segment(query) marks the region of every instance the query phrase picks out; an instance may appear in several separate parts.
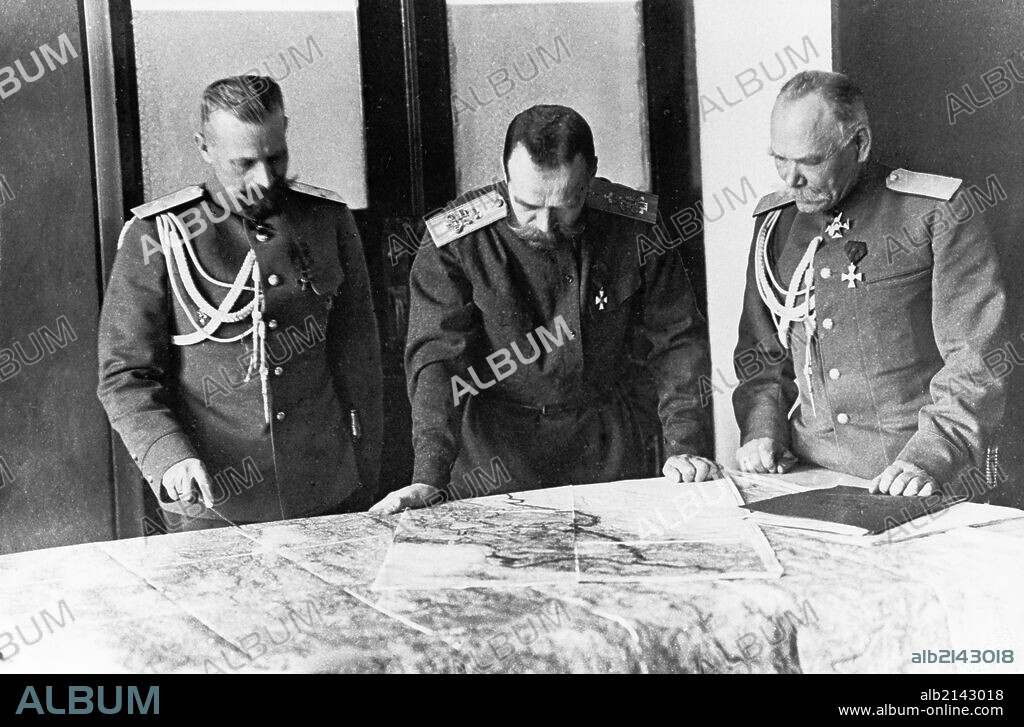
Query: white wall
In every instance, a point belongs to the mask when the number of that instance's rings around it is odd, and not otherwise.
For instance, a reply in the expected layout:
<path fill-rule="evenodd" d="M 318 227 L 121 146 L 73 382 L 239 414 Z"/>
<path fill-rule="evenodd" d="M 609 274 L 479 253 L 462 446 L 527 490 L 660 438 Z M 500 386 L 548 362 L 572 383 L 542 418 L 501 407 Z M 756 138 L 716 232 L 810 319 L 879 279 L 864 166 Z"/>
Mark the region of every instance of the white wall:
<path fill-rule="evenodd" d="M 354 209 L 366 208 L 367 200 L 360 64 L 355 0 L 132 0 L 138 79 L 143 175 L 147 200 L 203 180 L 206 168 L 192 142 L 192 133 L 197 129 L 201 92 L 210 81 L 255 70 L 280 82 L 288 115 L 289 175 L 297 175 L 301 181 L 334 190 Z"/>
<path fill-rule="evenodd" d="M 537 103 L 555 103 L 573 107 L 589 122 L 594 134 L 599 174 L 616 182 L 646 190 L 650 189 L 645 68 L 640 4 L 638 0 L 556 0 L 520 2 L 505 0 L 451 0 L 447 3 L 457 187 L 459 193 L 504 177 L 501 158 L 506 128 L 517 113 Z"/>
<path fill-rule="evenodd" d="M 831 4 L 822 0 L 695 0 L 695 30 L 698 88 L 701 104 L 700 140 L 704 213 L 704 239 L 707 265 L 708 315 L 711 332 L 712 378 L 717 458 L 732 466 L 739 436 L 730 398 L 736 382 L 732 362 L 743 293 L 747 255 L 752 234 L 752 213 L 758 198 L 782 186 L 768 155 L 770 110 L 780 86 L 796 72 L 807 69 L 831 69 Z"/>

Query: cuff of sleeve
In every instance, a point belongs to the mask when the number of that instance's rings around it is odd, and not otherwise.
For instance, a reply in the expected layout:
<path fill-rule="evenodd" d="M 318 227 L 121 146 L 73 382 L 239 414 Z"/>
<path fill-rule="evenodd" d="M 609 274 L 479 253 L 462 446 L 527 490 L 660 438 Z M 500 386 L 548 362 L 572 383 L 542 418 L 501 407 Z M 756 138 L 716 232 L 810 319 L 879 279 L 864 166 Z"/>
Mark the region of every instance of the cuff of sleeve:
<path fill-rule="evenodd" d="M 681 455 L 689 455 L 705 457 L 713 456 L 706 440 L 700 433 L 684 432 L 675 432 L 665 434 L 663 441 L 666 457 Z"/>
<path fill-rule="evenodd" d="M 958 457 L 948 444 L 934 437 L 923 438 L 919 433 L 913 436 L 896 458 L 911 463 L 923 469 L 939 483 L 940 488 L 948 491 L 948 487 L 957 476 L 960 468 L 967 466 L 968 462 L 958 462 Z"/>
<path fill-rule="evenodd" d="M 176 463 L 189 458 L 198 458 L 198 454 L 187 437 L 181 432 L 170 432 L 155 441 L 143 457 L 140 466 L 144 476 L 158 498 L 162 501 L 161 494 L 161 486 L 164 473 Z"/>
<path fill-rule="evenodd" d="M 781 420 L 776 411 L 770 411 L 754 411 L 749 414 L 745 426 L 741 426 L 741 438 L 740 445 L 742 446 L 752 440 L 760 438 L 770 438 L 790 449 L 790 433 L 788 420 Z"/>
<path fill-rule="evenodd" d="M 739 440 L 740 446 L 754 439 L 760 439 L 764 438 L 773 439 L 786 448 L 786 450 L 793 450 L 790 440 L 790 428 L 786 427 L 782 428 L 773 426 L 745 427 Z"/>
<path fill-rule="evenodd" d="M 446 463 L 441 456 L 424 456 L 416 455 L 412 478 L 412 483 L 423 483 L 438 488 L 447 492 L 450 479 L 450 465 Z"/>

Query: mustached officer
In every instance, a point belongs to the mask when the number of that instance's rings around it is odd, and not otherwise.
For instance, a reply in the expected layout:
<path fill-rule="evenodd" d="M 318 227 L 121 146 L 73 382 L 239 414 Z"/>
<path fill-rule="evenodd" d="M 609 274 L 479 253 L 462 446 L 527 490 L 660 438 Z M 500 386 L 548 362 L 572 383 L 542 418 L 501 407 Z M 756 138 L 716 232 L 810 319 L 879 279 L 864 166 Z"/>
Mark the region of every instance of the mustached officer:
<path fill-rule="evenodd" d="M 540 105 L 517 114 L 507 130 L 503 159 L 507 182 L 472 191 L 426 222 L 430 237 L 417 254 L 410 279 L 410 320 L 405 366 L 413 414 L 414 483 L 386 497 L 374 509 L 387 512 L 453 498 L 647 476 L 644 453 L 645 433 L 662 426 L 666 461 L 657 463 L 673 481 L 696 481 L 715 476 L 718 467 L 707 458 L 709 438 L 697 383 L 707 369 L 706 328 L 676 250 L 646 257 L 638 254 L 644 240 L 656 239 L 657 198 L 595 177 L 597 162 L 591 128 L 577 112 L 564 106 Z"/>
<path fill-rule="evenodd" d="M 786 189 L 759 202 L 735 360 L 739 384 L 733 398 L 743 443 L 737 455 L 741 469 L 756 472 L 783 472 L 797 459 L 871 480 L 874 492 L 923 496 L 960 482 L 965 468 L 990 481 L 994 468 L 995 436 L 1005 404 L 1004 382 L 990 375 L 984 356 L 1000 346 L 1007 300 L 991 236 L 967 194 L 953 196 L 962 185 L 959 179 L 884 167 L 870 160 L 872 136 L 863 96 L 850 79 L 839 73 L 808 71 L 795 75 L 781 90 L 771 117 L 771 152 Z"/>
<path fill-rule="evenodd" d="M 210 171 L 204 185 L 188 187 L 138 207 L 122 233 L 101 316 L 99 339 L 99 398 L 174 529 L 189 529 L 258 522 L 363 509 L 375 500 L 382 425 L 382 379 L 378 338 L 363 250 L 351 213 L 334 193 L 288 180 L 287 119 L 280 87 L 268 77 L 244 76 L 215 81 L 203 92 L 197 146 Z"/>

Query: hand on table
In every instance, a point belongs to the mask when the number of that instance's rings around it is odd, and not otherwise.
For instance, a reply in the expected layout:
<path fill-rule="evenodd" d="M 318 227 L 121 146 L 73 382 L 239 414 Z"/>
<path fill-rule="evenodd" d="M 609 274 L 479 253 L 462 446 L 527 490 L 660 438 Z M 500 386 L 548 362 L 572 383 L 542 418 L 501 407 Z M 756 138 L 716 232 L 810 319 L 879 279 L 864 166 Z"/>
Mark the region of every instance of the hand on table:
<path fill-rule="evenodd" d="M 721 477 L 721 467 L 715 462 L 705 458 L 693 455 L 676 455 L 668 458 L 663 467 L 663 475 L 673 482 L 698 482 L 715 479 Z"/>
<path fill-rule="evenodd" d="M 909 462 L 901 460 L 896 460 L 871 481 L 869 492 L 893 495 L 918 496 L 928 496 L 938 491 L 938 482 L 923 469 Z"/>
<path fill-rule="evenodd" d="M 797 458 L 784 446 L 773 438 L 765 437 L 750 440 L 738 450 L 736 455 L 740 471 L 767 474 L 782 474 L 792 469 L 798 462 Z"/>
<path fill-rule="evenodd" d="M 385 514 L 393 514 L 403 510 L 421 508 L 437 504 L 444 500 L 444 493 L 438 488 L 422 483 L 415 483 L 390 493 L 368 510 L 370 512 Z"/>
<path fill-rule="evenodd" d="M 162 480 L 163 487 L 170 501 L 181 501 L 192 505 L 200 500 L 200 494 L 204 505 L 208 508 L 214 504 L 211 487 L 212 481 L 203 463 L 198 458 L 188 458 L 173 465 L 165 471 Z"/>

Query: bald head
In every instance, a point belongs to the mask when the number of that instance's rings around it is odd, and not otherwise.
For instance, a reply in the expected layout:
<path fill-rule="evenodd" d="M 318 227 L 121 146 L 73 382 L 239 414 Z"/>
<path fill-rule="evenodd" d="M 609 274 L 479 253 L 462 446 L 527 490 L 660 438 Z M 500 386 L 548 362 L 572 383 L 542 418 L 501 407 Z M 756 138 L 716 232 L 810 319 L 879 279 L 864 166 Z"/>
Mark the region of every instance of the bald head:
<path fill-rule="evenodd" d="M 797 73 L 780 89 L 779 100 L 798 100 L 809 95 L 816 95 L 823 99 L 832 110 L 835 118 L 842 128 L 841 134 L 845 136 L 852 132 L 856 126 L 868 125 L 868 116 L 864 95 L 858 86 L 845 74 L 827 71 L 811 70 Z"/>
<path fill-rule="evenodd" d="M 800 83 L 793 83 L 799 76 L 785 85 L 774 105 L 771 120 L 771 151 L 779 175 L 793 193 L 800 212 L 825 212 L 837 206 L 855 185 L 870 152 L 871 134 L 862 100 L 850 102 L 850 93 L 837 100 L 834 86 L 810 83 L 806 78 Z M 824 80 L 836 83 L 841 74 L 825 74 Z"/>

